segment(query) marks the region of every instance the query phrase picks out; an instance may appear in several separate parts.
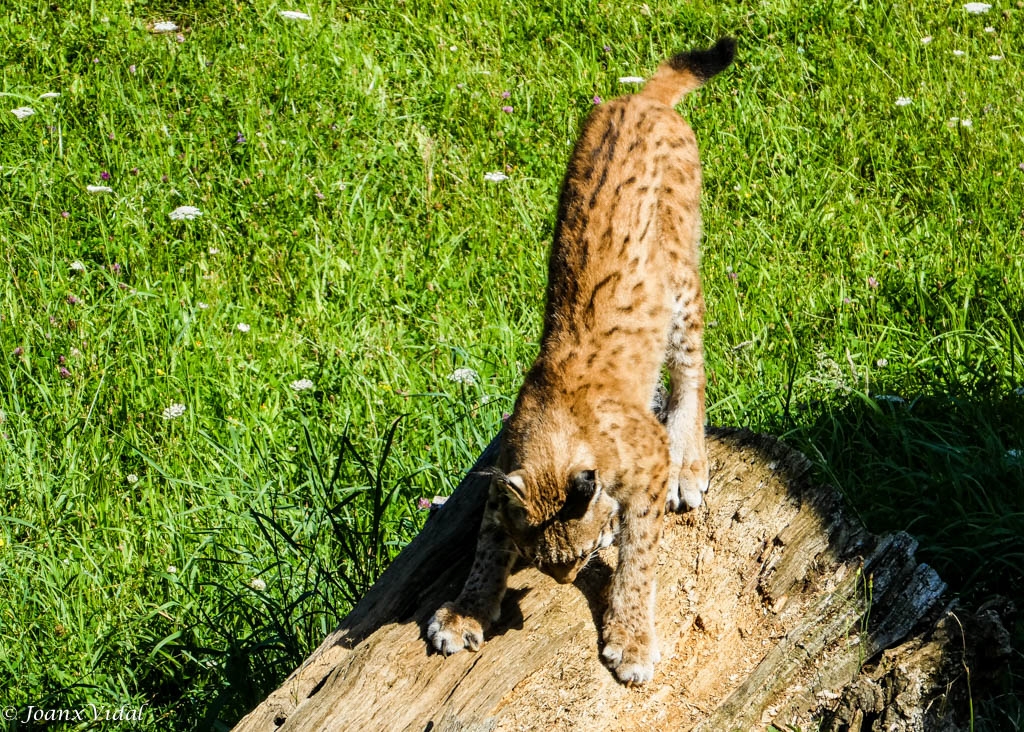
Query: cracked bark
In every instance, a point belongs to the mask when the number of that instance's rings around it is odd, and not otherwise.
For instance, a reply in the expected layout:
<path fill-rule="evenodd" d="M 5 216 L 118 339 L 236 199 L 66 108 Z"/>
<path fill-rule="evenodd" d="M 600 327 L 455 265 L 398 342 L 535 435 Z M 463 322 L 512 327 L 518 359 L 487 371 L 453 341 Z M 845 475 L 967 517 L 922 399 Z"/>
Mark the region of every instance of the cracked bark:
<path fill-rule="evenodd" d="M 657 622 L 663 655 L 650 685 L 628 690 L 600 662 L 599 625 L 614 549 L 583 571 L 573 586 L 560 586 L 529 567 L 514 572 L 501 618 L 480 651 L 445 658 L 429 650 L 422 631 L 433 610 L 458 593 L 472 558 L 487 480 L 471 473 L 332 635 L 286 681 L 234 728 L 242 732 L 344 729 L 431 732 L 459 730 L 551 730 L 754 729 L 816 723 L 829 730 L 954 730 L 962 727 L 962 700 L 967 692 L 965 664 L 1010 652 L 996 647 L 1007 608 L 964 622 L 951 613 L 943 582 L 931 568 L 914 560 L 915 541 L 905 532 L 873 537 L 846 513 L 835 489 L 812 482 L 808 460 L 773 438 L 740 430 L 708 429 L 708 447 L 714 473 L 706 504 L 694 513 L 667 517 L 658 572 Z M 474 467 L 487 466 L 495 455 L 495 440 Z"/>

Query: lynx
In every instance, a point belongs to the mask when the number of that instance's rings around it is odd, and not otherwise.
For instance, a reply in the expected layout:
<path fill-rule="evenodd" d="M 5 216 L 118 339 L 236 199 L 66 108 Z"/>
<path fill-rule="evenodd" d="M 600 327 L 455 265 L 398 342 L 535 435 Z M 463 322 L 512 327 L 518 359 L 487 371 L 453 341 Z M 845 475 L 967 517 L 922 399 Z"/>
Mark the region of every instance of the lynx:
<path fill-rule="evenodd" d="M 618 562 L 611 580 L 602 633 L 602 656 L 621 682 L 631 685 L 649 682 L 659 656 L 654 624 L 655 568 L 664 512 L 699 507 L 710 480 L 704 442 L 703 297 L 698 272 L 701 170 L 694 132 L 672 107 L 732 62 L 736 43 L 726 37 L 710 49 L 683 52 L 664 62 L 640 92 L 596 106 L 584 124 L 564 177 L 548 271 L 548 287 L 540 352 L 527 376 L 503 431 L 471 572 L 458 598 L 438 609 L 427 626 L 427 638 L 446 656 L 464 649 L 478 650 L 491 623 L 498 619 L 509 572 L 518 556 L 562 583 L 569 583 L 597 551 L 618 541 Z M 664 426 L 650 408 L 665 365 L 671 388 Z"/>

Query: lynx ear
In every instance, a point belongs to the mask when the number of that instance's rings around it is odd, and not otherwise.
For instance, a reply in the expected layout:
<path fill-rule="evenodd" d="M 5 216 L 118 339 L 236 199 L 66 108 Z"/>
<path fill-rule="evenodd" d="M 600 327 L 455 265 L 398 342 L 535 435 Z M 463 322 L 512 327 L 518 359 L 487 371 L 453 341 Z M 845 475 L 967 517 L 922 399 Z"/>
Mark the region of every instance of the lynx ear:
<path fill-rule="evenodd" d="M 597 480 L 597 474 L 595 470 L 590 469 L 578 472 L 573 477 L 573 491 L 591 500 L 600 492 L 600 487 Z"/>
<path fill-rule="evenodd" d="M 601 490 L 595 469 L 579 471 L 573 475 L 566 501 L 558 515 L 561 520 L 578 519 L 586 515 L 600 494 Z"/>
<path fill-rule="evenodd" d="M 525 507 L 527 503 L 526 487 L 524 479 L 520 471 L 515 471 L 509 474 L 503 474 L 498 476 L 498 480 L 513 502 Z"/>

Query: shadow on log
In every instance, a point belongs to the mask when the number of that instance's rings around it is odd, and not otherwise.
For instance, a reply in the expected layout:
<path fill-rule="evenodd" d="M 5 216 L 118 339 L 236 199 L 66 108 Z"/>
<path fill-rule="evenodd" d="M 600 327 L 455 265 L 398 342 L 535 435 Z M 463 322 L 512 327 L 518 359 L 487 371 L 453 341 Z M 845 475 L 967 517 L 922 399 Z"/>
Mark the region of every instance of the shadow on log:
<path fill-rule="evenodd" d="M 599 659 L 599 627 L 614 548 L 581 572 L 574 585 L 561 586 L 532 568 L 521 568 L 512 575 L 501 618 L 478 653 L 465 652 L 446 658 L 428 648 L 423 627 L 437 607 L 458 594 L 472 559 L 488 479 L 471 473 L 344 621 L 284 684 L 237 725 L 239 732 L 346 729 L 427 732 L 458 730 L 747 730 L 795 726 L 839 730 L 955 730 L 966 725 L 962 714 L 975 638 L 999 645 L 1000 617 L 958 619 L 943 598 L 945 585 L 931 568 L 914 560 L 915 541 L 905 533 L 874 537 L 846 514 L 836 490 L 812 483 L 807 459 L 773 438 L 739 430 L 708 430 L 712 483 L 705 505 L 690 514 L 667 516 L 658 572 L 657 625 L 663 654 L 652 682 L 640 688 L 623 688 Z M 490 464 L 496 452 L 496 440 L 483 454 L 474 469 Z"/>

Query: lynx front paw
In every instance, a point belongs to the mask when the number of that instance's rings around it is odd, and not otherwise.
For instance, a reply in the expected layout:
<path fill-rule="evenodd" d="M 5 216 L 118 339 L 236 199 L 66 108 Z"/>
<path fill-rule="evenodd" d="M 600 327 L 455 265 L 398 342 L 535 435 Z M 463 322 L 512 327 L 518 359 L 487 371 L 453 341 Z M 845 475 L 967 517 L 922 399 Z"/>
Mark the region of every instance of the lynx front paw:
<path fill-rule="evenodd" d="M 670 483 L 666 505 L 667 510 L 677 512 L 698 508 L 701 504 L 709 486 L 709 473 L 706 461 L 694 461 L 688 465 L 684 465 L 678 468 L 677 478 Z"/>
<path fill-rule="evenodd" d="M 478 651 L 484 640 L 484 631 L 481 623 L 472 617 L 462 614 L 453 603 L 446 603 L 435 612 L 427 627 L 427 636 L 432 645 L 446 656 L 453 654 L 464 649 Z"/>
<path fill-rule="evenodd" d="M 606 621 L 604 635 L 605 646 L 602 652 L 602 657 L 614 671 L 618 679 L 628 686 L 644 684 L 653 678 L 654 665 L 661 659 L 653 633 L 630 633 L 621 625 L 613 621 Z"/>

